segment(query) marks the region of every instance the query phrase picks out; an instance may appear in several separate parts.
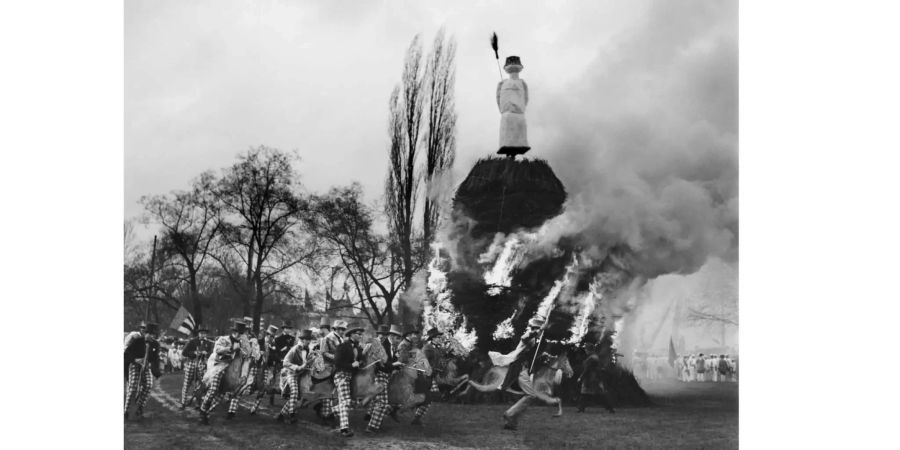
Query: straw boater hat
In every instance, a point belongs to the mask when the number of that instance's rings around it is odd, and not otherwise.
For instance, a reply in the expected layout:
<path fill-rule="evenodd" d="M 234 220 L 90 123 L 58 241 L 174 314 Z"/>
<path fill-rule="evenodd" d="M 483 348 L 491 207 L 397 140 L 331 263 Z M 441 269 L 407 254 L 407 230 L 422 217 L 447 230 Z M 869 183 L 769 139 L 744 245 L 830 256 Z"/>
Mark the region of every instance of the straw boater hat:
<path fill-rule="evenodd" d="M 306 339 L 310 340 L 314 339 L 312 332 L 310 329 L 304 329 L 299 333 L 298 338 L 299 339 Z"/>
<path fill-rule="evenodd" d="M 268 330 L 267 328 L 267 333 L 272 335 L 276 334 L 279 329 L 277 326 L 273 325 L 269 325 Z"/>
<path fill-rule="evenodd" d="M 331 327 L 329 323 L 328 322 L 328 318 L 326 317 L 322 317 L 320 320 L 318 328 L 326 328 L 331 329 Z"/>
<path fill-rule="evenodd" d="M 337 329 L 339 328 L 344 329 L 346 330 L 348 326 L 347 322 L 343 320 L 337 319 L 339 320 L 335 320 L 332 326 L 333 329 Z"/>
<path fill-rule="evenodd" d="M 540 328 L 544 325 L 545 321 L 542 319 L 538 317 L 534 317 L 528 321 L 528 325 L 529 327 Z"/>
<path fill-rule="evenodd" d="M 436 328 L 432 328 L 428 330 L 427 335 L 427 339 L 430 340 L 438 336 L 443 334 Z"/>
<path fill-rule="evenodd" d="M 379 325 L 376 334 L 383 335 L 385 335 L 389 333 L 390 329 L 389 325 L 383 324 Z"/>
<path fill-rule="evenodd" d="M 521 62 L 519 56 L 510 56 L 506 58 L 506 61 L 503 69 L 507 72 L 516 71 L 516 72 L 521 71 L 524 67 Z"/>
<path fill-rule="evenodd" d="M 196 330 L 198 334 L 202 332 L 207 332 L 208 334 L 209 330 L 207 326 L 203 325 L 199 325 Z"/>
<path fill-rule="evenodd" d="M 352 334 L 356 332 L 360 332 L 360 333 L 364 332 L 364 328 L 360 326 L 354 326 L 347 329 L 347 330 L 344 334 L 345 337 L 349 337 Z M 339 328 L 336 322 L 335 327 L 335 328 Z"/>
<path fill-rule="evenodd" d="M 391 325 L 388 334 L 393 334 L 399 337 L 403 336 L 402 332 L 398 326 L 396 325 Z"/>

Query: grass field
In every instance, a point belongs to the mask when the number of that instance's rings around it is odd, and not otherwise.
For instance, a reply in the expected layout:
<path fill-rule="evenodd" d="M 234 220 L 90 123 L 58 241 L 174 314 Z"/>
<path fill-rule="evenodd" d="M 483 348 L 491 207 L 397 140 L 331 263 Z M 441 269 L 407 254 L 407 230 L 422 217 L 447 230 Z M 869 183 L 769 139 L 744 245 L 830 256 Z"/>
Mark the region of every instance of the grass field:
<path fill-rule="evenodd" d="M 143 418 L 126 421 L 124 447 L 129 449 L 190 448 L 214 449 L 231 448 L 388 448 L 392 449 L 449 448 L 688 448 L 726 449 L 738 447 L 738 383 L 679 383 L 672 381 L 644 383 L 644 387 L 658 406 L 647 408 L 620 408 L 612 415 L 598 407 L 588 408 L 587 413 L 577 413 L 574 406 L 566 406 L 562 418 L 551 418 L 554 409 L 547 407 L 531 407 L 522 418 L 517 432 L 501 430 L 501 414 L 509 405 L 464 405 L 435 403 L 427 415 L 424 428 L 410 426 L 411 414 L 401 415 L 401 423 L 385 418 L 383 433 L 374 436 L 364 435 L 363 411 L 353 411 L 350 422 L 357 436 L 345 438 L 319 423 L 312 410 L 304 408 L 298 412 L 299 422 L 294 425 L 277 424 L 273 419 L 281 405 L 281 400 L 276 398 L 276 407 L 269 407 L 266 399 L 260 412 L 251 417 L 243 406 L 233 420 L 225 420 L 225 405 L 220 405 L 212 415 L 210 426 L 199 425 L 199 414 L 192 409 L 178 411 L 181 379 L 180 373 L 161 377 L 148 401 Z"/>

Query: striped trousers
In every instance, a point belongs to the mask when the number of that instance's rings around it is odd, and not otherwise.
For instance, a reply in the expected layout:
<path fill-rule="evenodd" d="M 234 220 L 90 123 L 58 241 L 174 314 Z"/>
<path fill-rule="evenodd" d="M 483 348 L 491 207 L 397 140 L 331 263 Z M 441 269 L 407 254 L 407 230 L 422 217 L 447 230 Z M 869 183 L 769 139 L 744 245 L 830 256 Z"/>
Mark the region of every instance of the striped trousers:
<path fill-rule="evenodd" d="M 300 389 L 299 384 L 298 375 L 292 371 L 290 373 L 287 381 L 290 389 L 290 395 L 288 401 L 284 405 L 280 413 L 284 415 L 294 414 L 299 398 Z"/>
<path fill-rule="evenodd" d="M 337 397 L 338 404 L 336 410 L 339 420 L 340 430 L 349 429 L 349 411 L 352 402 L 350 380 L 351 382 L 351 373 L 343 371 L 337 371 L 334 376 L 334 381 Z"/>
<path fill-rule="evenodd" d="M 239 397 L 246 394 L 252 393 L 256 388 L 256 377 L 260 368 L 255 365 L 251 365 L 248 372 L 247 380 L 243 387 L 232 397 L 229 404 L 228 413 L 233 414 L 237 412 L 239 404 Z M 259 399 L 257 399 L 256 407 L 259 403 Z"/>
<path fill-rule="evenodd" d="M 225 374 L 225 370 L 221 370 L 218 374 L 214 376 L 210 382 L 210 385 L 204 398 L 201 404 L 201 413 L 208 414 L 222 399 L 223 395 L 220 391 L 221 381 Z"/>
<path fill-rule="evenodd" d="M 141 413 L 146 402 L 147 396 L 154 380 L 150 368 L 144 369 L 143 380 L 140 380 L 142 364 L 132 363 L 129 366 L 128 379 L 125 403 L 125 412 L 128 412 L 132 404 L 136 401 L 137 405 L 137 411 Z"/>
<path fill-rule="evenodd" d="M 417 407 L 415 413 L 415 417 L 420 418 L 426 414 L 430 407 L 431 401 L 427 399 L 429 395 L 436 393 L 441 393 L 436 382 L 433 378 L 432 380 L 432 385 L 429 394 L 426 394 L 426 401 L 421 405 Z"/>
<path fill-rule="evenodd" d="M 371 417 L 368 424 L 368 427 L 376 430 L 380 429 L 382 422 L 390 407 L 388 397 L 388 387 L 389 375 L 380 371 L 376 371 L 375 376 L 375 383 L 384 387 L 373 399 L 373 406 L 370 412 Z"/>
<path fill-rule="evenodd" d="M 199 382 L 206 370 L 206 363 L 201 359 L 197 360 L 186 360 L 184 363 L 184 375 L 181 399 L 182 405 L 187 405 L 189 398 L 189 393 L 191 393 L 191 387 L 195 382 Z"/>

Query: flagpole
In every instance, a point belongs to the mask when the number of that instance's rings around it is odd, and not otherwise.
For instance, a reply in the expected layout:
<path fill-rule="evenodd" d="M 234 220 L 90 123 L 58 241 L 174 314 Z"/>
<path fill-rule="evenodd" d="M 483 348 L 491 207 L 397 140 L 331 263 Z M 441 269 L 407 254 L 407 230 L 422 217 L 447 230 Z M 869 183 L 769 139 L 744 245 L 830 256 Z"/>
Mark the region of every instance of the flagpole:
<path fill-rule="evenodd" d="M 145 322 L 150 322 L 150 304 L 152 301 L 152 294 L 154 291 L 154 283 L 155 261 L 157 242 L 157 236 L 155 235 L 152 249 L 150 269 L 150 278 L 149 282 L 150 286 L 145 313 Z"/>

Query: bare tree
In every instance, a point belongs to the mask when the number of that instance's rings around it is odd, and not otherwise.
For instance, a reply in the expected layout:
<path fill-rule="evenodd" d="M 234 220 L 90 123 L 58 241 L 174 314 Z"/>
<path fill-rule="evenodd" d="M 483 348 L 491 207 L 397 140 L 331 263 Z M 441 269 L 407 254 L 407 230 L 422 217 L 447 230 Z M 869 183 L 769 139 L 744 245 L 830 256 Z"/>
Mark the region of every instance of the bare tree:
<path fill-rule="evenodd" d="M 423 225 L 423 238 L 426 251 L 433 238 L 433 234 L 439 223 L 441 213 L 437 179 L 451 168 L 455 159 L 456 129 L 455 94 L 455 62 L 456 44 L 454 39 L 445 40 L 445 29 L 441 28 L 436 35 L 430 52 L 427 58 L 424 83 L 426 99 L 425 106 L 425 136 L 426 164 L 425 171 L 426 193 L 424 204 Z"/>
<path fill-rule="evenodd" d="M 301 217 L 307 210 L 307 201 L 297 191 L 299 178 L 292 165 L 292 156 L 278 150 L 262 146 L 248 151 L 231 167 L 227 169 L 216 190 L 216 195 L 222 205 L 221 248 L 213 255 L 236 291 L 243 293 L 245 314 L 253 317 L 253 329 L 257 331 L 264 300 L 275 293 L 294 295 L 293 285 L 285 279 L 290 271 L 305 267 L 314 271 L 318 251 L 316 241 L 304 233 Z"/>
<path fill-rule="evenodd" d="M 143 196 L 140 201 L 143 205 L 150 221 L 157 223 L 162 227 L 162 240 L 161 251 L 172 253 L 176 257 L 172 262 L 183 271 L 184 279 L 187 284 L 192 315 L 198 323 L 203 322 L 203 305 L 200 292 L 200 277 L 212 243 L 217 236 L 220 228 L 219 213 L 219 205 L 214 195 L 215 177 L 208 172 L 195 179 L 191 191 L 176 191 L 169 195 Z"/>
<path fill-rule="evenodd" d="M 423 126 L 424 78 L 422 67 L 422 47 L 420 36 L 416 35 L 413 39 L 405 56 L 401 82 L 392 92 L 389 103 L 389 136 L 390 140 L 389 169 L 385 186 L 385 206 L 392 243 L 392 250 L 399 253 L 401 259 L 404 288 L 410 285 L 414 274 L 422 264 L 421 240 L 415 230 L 415 210 L 417 205 L 421 173 L 416 170 L 419 144 Z M 411 312 L 402 302 L 399 306 L 400 322 L 406 324 L 413 321 Z"/>
<path fill-rule="evenodd" d="M 364 313 L 373 326 L 386 323 L 393 323 L 393 304 L 402 287 L 403 266 L 399 254 L 392 250 L 388 239 L 373 232 L 373 215 L 371 210 L 362 203 L 362 190 L 358 183 L 345 188 L 333 188 L 327 195 L 314 197 L 311 203 L 313 213 L 305 217 L 327 250 L 330 258 L 338 263 L 332 267 L 326 290 L 326 297 L 334 298 L 336 283 L 341 285 L 341 293 L 346 295 L 354 309 Z"/>

